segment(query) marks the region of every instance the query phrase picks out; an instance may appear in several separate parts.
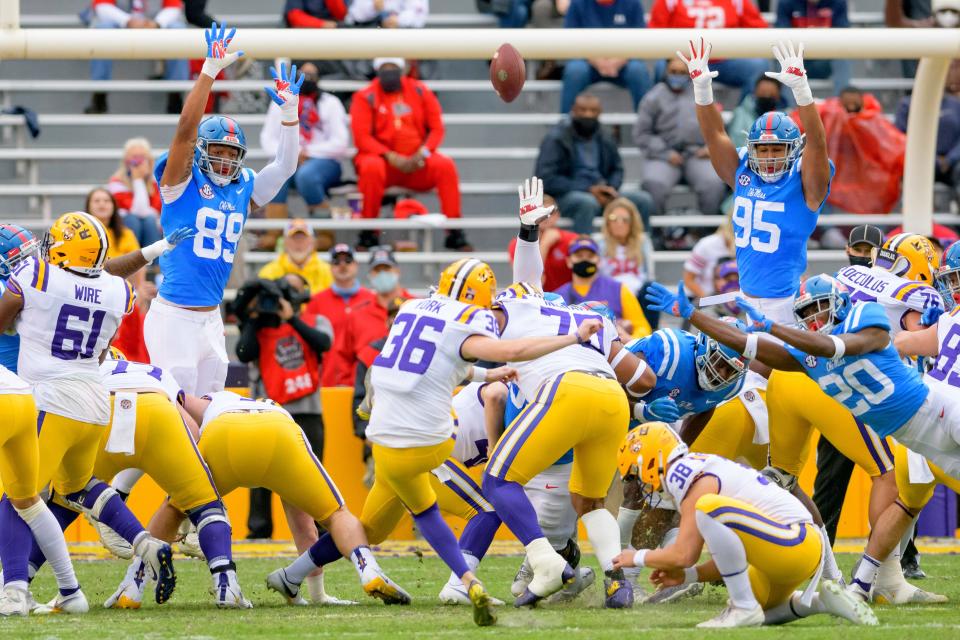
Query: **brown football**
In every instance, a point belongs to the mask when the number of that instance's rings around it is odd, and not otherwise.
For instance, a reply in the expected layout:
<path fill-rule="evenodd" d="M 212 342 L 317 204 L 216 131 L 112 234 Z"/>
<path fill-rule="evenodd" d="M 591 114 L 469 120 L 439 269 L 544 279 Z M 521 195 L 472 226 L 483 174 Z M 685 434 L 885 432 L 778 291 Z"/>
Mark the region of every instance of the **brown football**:
<path fill-rule="evenodd" d="M 492 86 L 499 97 L 505 102 L 509 103 L 516 99 L 523 87 L 525 80 L 525 62 L 519 52 L 512 45 L 505 43 L 499 47 L 493 56 L 490 66 L 490 78 Z"/>

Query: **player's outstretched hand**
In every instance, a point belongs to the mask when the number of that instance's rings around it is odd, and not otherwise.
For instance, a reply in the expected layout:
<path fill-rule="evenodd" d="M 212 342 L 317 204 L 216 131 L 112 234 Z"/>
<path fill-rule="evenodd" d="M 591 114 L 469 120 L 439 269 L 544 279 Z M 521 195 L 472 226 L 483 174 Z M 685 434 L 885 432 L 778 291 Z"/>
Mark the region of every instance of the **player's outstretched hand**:
<path fill-rule="evenodd" d="M 507 383 L 518 379 L 518 372 L 515 368 L 508 366 L 502 366 L 486 370 L 485 381 L 486 383 L 499 382 Z"/>
<path fill-rule="evenodd" d="M 766 317 L 758 310 L 745 300 L 741 295 L 736 298 L 738 306 L 746 313 L 748 320 L 748 332 L 770 332 L 773 325 L 773 321 Z"/>
<path fill-rule="evenodd" d="M 649 422 L 656 421 L 670 423 L 676 422 L 680 417 L 680 413 L 679 408 L 671 397 L 663 397 L 656 399 L 649 403 L 643 403 L 642 408 L 642 417 L 644 421 Z"/>
<path fill-rule="evenodd" d="M 781 67 L 781 72 L 765 72 L 766 76 L 774 79 L 789 87 L 792 91 L 796 102 L 798 106 L 805 106 L 813 103 L 813 98 L 803 60 L 804 46 L 801 42 L 796 50 L 791 41 L 785 41 L 772 46 L 772 50 Z"/>
<path fill-rule="evenodd" d="M 718 71 L 710 71 L 708 64 L 713 46 L 701 37 L 698 48 L 693 40 L 689 41 L 690 57 L 686 57 L 678 50 L 676 54 L 687 66 L 694 90 L 695 101 L 697 105 L 705 106 L 713 103 L 712 84 L 712 79 L 718 75 Z"/>
<path fill-rule="evenodd" d="M 205 36 L 207 47 L 206 57 L 201 72 L 214 79 L 224 69 L 229 66 L 244 54 L 242 50 L 230 53 L 226 51 L 236 33 L 236 28 L 231 29 L 228 33 L 226 25 L 218 25 L 214 22 L 211 27 L 205 31 Z"/>
<path fill-rule="evenodd" d="M 198 231 L 196 227 L 188 226 L 183 226 L 178 228 L 165 237 L 151 244 L 141 248 L 141 253 L 148 264 L 153 262 L 157 258 L 171 250 L 180 243 L 195 236 Z"/>
<path fill-rule="evenodd" d="M 543 180 L 534 176 L 518 186 L 519 202 L 519 212 L 521 223 L 525 225 L 536 226 L 551 215 L 556 206 L 551 205 L 544 208 L 543 202 L 544 198 Z"/>
<path fill-rule="evenodd" d="M 271 74 L 274 80 L 274 87 L 265 87 L 265 90 L 270 97 L 280 108 L 283 122 L 299 121 L 298 105 L 300 89 L 305 77 L 301 72 L 298 77 L 296 64 L 289 67 L 285 64 L 281 64 L 279 71 L 271 66 Z"/>
<path fill-rule="evenodd" d="M 165 238 L 166 242 L 170 244 L 171 249 L 183 241 L 194 237 L 198 231 L 196 227 L 192 226 L 183 226 L 173 231 Z"/>
<path fill-rule="evenodd" d="M 938 319 L 945 311 L 945 309 L 938 307 L 929 307 L 923 311 L 920 323 L 924 326 L 928 327 L 938 323 Z"/>
<path fill-rule="evenodd" d="M 674 316 L 689 319 L 695 309 L 692 304 L 687 298 L 681 281 L 678 285 L 677 295 L 671 292 L 665 287 L 659 283 L 653 282 L 648 288 L 645 297 L 653 310 L 662 311 L 666 312 Z"/>
<path fill-rule="evenodd" d="M 598 318 L 587 318 L 580 323 L 577 330 L 578 341 L 582 344 L 587 342 L 591 339 L 593 335 L 600 331 L 603 325 L 602 319 Z"/>

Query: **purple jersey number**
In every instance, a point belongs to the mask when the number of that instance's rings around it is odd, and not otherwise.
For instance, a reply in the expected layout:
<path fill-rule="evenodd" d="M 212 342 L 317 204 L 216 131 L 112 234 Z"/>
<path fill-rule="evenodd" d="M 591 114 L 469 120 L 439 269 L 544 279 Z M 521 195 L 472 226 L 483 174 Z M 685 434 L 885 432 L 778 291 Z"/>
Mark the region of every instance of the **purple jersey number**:
<path fill-rule="evenodd" d="M 106 311 L 98 310 L 92 313 L 88 308 L 68 304 L 64 304 L 60 310 L 51 347 L 51 354 L 59 359 L 66 360 L 87 359 L 91 358 L 101 330 Z M 83 329 L 73 329 L 68 326 L 71 320 L 77 320 L 82 323 L 90 322 L 88 335 Z"/>
<path fill-rule="evenodd" d="M 113 371 L 111 371 L 111 375 L 126 373 L 129 368 L 129 361 L 121 360 L 116 362 L 117 363 Z M 159 367 L 151 366 L 150 370 L 146 373 L 150 376 L 153 377 L 159 381 L 162 381 L 162 371 Z"/>
<path fill-rule="evenodd" d="M 934 368 L 930 370 L 929 374 L 931 378 L 944 382 L 955 387 L 960 387 L 960 376 L 954 368 L 960 355 L 960 325 L 953 324 L 942 343 L 939 356 L 937 360 Z"/>
<path fill-rule="evenodd" d="M 393 337 L 389 344 L 385 346 L 374 362 L 374 366 L 389 368 L 396 366 L 402 371 L 418 374 L 423 374 L 429 366 L 436 352 L 436 343 L 425 339 L 422 335 L 424 330 L 429 329 L 441 334 L 445 326 L 445 322 L 441 319 L 429 316 L 422 316 L 418 319 L 414 314 L 399 314 L 395 320 L 395 325 L 403 325 L 401 331 Z M 415 360 L 415 354 L 419 354 Z"/>
<path fill-rule="evenodd" d="M 559 326 L 556 334 L 560 336 L 570 335 L 571 322 L 570 320 L 571 312 L 565 310 L 548 307 L 541 307 L 541 314 L 542 316 L 559 318 Z M 601 323 L 600 329 L 589 341 L 581 344 L 581 346 L 593 349 L 604 355 L 603 348 L 603 334 L 604 328 Z M 588 319 L 595 319 L 600 317 L 594 314 L 582 314 L 572 313 L 573 317 L 576 321 L 578 325 Z M 598 340 L 594 345 L 594 338 Z"/>

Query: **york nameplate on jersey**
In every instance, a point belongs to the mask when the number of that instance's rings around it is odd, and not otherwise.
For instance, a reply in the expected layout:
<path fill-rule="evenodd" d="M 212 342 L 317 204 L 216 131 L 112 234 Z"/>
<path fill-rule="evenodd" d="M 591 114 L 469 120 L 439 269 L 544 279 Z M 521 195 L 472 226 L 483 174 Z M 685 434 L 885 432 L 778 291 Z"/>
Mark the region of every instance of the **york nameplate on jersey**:
<path fill-rule="evenodd" d="M 75 285 L 75 299 L 79 301 L 97 304 L 101 304 L 100 297 L 101 291 L 97 288 L 79 285 Z"/>
<path fill-rule="evenodd" d="M 427 299 L 417 305 L 417 308 L 424 310 L 431 313 L 438 313 L 442 309 L 442 305 L 439 301 Z"/>

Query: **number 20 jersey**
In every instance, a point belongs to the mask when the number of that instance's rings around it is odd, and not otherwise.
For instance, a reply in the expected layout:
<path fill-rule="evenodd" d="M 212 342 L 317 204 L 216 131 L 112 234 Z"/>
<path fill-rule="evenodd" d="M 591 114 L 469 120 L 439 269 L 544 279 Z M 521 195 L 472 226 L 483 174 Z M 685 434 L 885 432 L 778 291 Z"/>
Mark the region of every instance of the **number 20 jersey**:
<path fill-rule="evenodd" d="M 212 306 L 220 304 L 247 216 L 254 185 L 255 171 L 244 168 L 237 179 L 222 187 L 213 183 L 194 162 L 183 194 L 171 202 L 162 202 L 161 224 L 165 235 L 183 226 L 196 228 L 198 232 L 193 238 L 182 242 L 161 257 L 159 263 L 163 276 L 159 291 L 161 297 L 176 305 L 192 307 Z M 156 163 L 155 174 L 159 183 L 166 164 L 166 154 Z"/>
<path fill-rule="evenodd" d="M 747 148 L 739 148 L 740 164 L 735 175 L 732 223 L 741 290 L 748 295 L 757 298 L 781 298 L 795 295 L 807 263 L 807 241 L 815 228 L 822 205 L 815 211 L 809 210 L 804 196 L 801 174 L 802 158 L 798 158 L 789 171 L 775 182 L 765 182 L 749 168 Z M 831 178 L 835 170 L 831 161 Z"/>
<path fill-rule="evenodd" d="M 502 297 L 496 304 L 506 315 L 506 324 L 500 335 L 505 339 L 574 335 L 581 321 L 588 318 L 602 319 L 603 327 L 588 343 L 568 346 L 531 361 L 509 363 L 518 370 L 517 384 L 525 397 L 529 399 L 536 398 L 538 390 L 546 381 L 569 371 L 579 371 L 602 374 L 615 381 L 616 377 L 608 361 L 612 343 L 619 340 L 616 328 L 610 321 L 593 312 L 575 307 L 568 307 L 559 302 L 546 301 L 538 296 L 525 296 L 517 298 Z"/>
<path fill-rule="evenodd" d="M 840 360 L 810 355 L 788 345 L 787 349 L 825 393 L 844 405 L 855 416 L 861 419 L 881 437 L 889 436 L 909 421 L 917 412 L 929 393 L 917 370 L 902 362 L 891 340 L 882 350 L 859 355 L 844 355 Z M 864 302 L 854 306 L 844 321 L 834 328 L 832 335 L 854 333 L 873 327 L 889 332 L 890 326 L 885 310 L 879 303 Z"/>
<path fill-rule="evenodd" d="M 454 427 L 451 411 L 453 390 L 467 376 L 471 363 L 464 359 L 461 350 L 462 343 L 473 334 L 497 338 L 497 326 L 494 316 L 489 310 L 441 296 L 435 295 L 427 299 L 411 300 L 401 306 L 381 352 L 373 362 L 371 377 L 374 393 L 374 400 L 366 435 L 370 441 L 386 447 L 403 448 L 435 445 L 451 437 Z"/>

